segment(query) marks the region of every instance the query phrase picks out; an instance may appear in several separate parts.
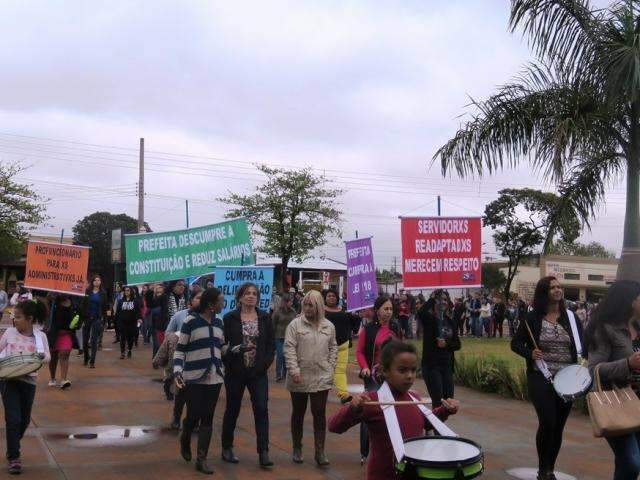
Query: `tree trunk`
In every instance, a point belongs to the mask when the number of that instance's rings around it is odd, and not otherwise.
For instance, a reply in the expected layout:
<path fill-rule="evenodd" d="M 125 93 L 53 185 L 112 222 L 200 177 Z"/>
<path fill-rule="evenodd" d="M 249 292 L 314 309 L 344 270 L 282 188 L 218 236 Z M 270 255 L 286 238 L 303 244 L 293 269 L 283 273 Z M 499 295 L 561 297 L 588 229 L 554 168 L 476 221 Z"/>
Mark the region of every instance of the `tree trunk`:
<path fill-rule="evenodd" d="M 286 280 L 286 276 L 287 272 L 289 259 L 287 258 L 282 258 L 281 269 L 282 267 L 281 274 L 281 293 L 287 293 L 288 291 Z M 293 284 L 293 280 L 292 278 L 292 282 Z"/>
<path fill-rule="evenodd" d="M 617 272 L 617 280 L 631 280 L 640 281 L 640 177 L 639 153 L 638 140 L 632 142 L 629 155 L 627 161 L 627 177 L 626 204 L 623 245 L 621 256 Z M 633 130 L 637 131 L 640 129 L 636 128 Z"/>

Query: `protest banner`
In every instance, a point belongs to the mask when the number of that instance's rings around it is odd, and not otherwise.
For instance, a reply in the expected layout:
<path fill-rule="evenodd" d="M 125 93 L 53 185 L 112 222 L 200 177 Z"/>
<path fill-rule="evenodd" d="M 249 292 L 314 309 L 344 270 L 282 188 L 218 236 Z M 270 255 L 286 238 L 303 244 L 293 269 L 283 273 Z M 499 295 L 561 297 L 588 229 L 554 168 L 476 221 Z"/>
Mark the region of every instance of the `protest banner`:
<path fill-rule="evenodd" d="M 481 253 L 482 245 L 481 236 L 482 230 L 481 217 L 401 217 L 403 283 L 405 288 L 419 289 L 440 288 L 476 288 L 481 286 Z"/>
<path fill-rule="evenodd" d="M 249 282 L 256 284 L 260 295 L 260 299 L 257 305 L 258 309 L 268 311 L 273 291 L 274 271 L 274 266 L 260 267 L 248 266 L 250 267 L 219 267 L 215 268 L 214 285 L 224 294 L 225 300 L 224 308 L 221 314 L 223 316 L 227 313 L 237 308 L 235 295 L 238 288 L 243 284 Z"/>
<path fill-rule="evenodd" d="M 181 279 L 211 273 L 217 265 L 253 265 L 254 259 L 250 235 L 245 219 L 235 219 L 229 221 L 207 226 L 175 231 L 157 233 L 129 234 L 125 235 L 125 248 L 127 283 L 131 285 Z"/>
<path fill-rule="evenodd" d="M 86 288 L 88 266 L 90 247 L 33 241 L 28 241 L 24 287 L 34 289 L 83 296 Z"/>
<path fill-rule="evenodd" d="M 347 262 L 347 303 L 348 311 L 354 311 L 373 306 L 378 293 L 375 268 L 371 242 L 371 238 L 364 238 L 345 242 Z"/>

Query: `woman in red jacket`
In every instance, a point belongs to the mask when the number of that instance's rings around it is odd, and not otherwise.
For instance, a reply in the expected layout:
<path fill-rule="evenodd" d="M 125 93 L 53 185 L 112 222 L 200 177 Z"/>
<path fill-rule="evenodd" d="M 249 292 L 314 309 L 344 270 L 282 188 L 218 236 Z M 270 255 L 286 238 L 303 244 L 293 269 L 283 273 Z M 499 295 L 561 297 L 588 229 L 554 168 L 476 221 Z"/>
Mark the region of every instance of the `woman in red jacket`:
<path fill-rule="evenodd" d="M 382 408 L 378 405 L 365 405 L 365 402 L 378 401 L 378 392 L 367 392 L 353 398 L 350 404 L 346 405 L 329 419 L 329 431 L 335 433 L 344 433 L 350 428 L 360 423 L 364 423 L 368 426 L 370 445 L 370 455 L 367 472 L 367 480 L 388 480 L 397 478 L 395 456 Z M 418 363 L 415 347 L 397 340 L 392 340 L 384 346 L 381 356 L 381 365 L 385 380 L 389 386 L 395 401 L 412 401 L 417 395 L 408 393 L 415 380 Z M 425 431 L 433 428 L 417 405 L 396 408 L 397 419 L 403 439 L 423 436 Z M 432 411 L 438 418 L 445 420 L 449 415 L 457 412 L 459 404 L 456 400 L 448 399 L 441 406 Z"/>

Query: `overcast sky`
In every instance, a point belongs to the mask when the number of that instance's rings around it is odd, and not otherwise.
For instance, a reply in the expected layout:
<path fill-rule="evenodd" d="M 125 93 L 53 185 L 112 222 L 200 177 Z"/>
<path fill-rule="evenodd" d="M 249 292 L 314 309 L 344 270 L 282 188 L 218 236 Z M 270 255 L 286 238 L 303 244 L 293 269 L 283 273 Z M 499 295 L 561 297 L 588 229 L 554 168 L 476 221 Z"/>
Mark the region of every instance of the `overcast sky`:
<path fill-rule="evenodd" d="M 251 162 L 316 168 L 346 192 L 341 201 L 345 213 L 344 238 L 373 235 L 377 264 L 385 269 L 400 261 L 399 214 L 436 214 L 436 195 L 442 195 L 444 215 L 480 215 L 501 187 L 542 187 L 542 181 L 527 168 L 481 180 L 442 179 L 439 166 L 430 164 L 434 151 L 455 133 L 470 97 L 482 99 L 519 72 L 531 56 L 520 35 L 507 32 L 509 2 L 498 0 L 378 2 L 365 1 L 141 2 L 4 1 L 0 7 L 0 27 L 4 40 L 0 53 L 0 160 L 18 160 L 33 166 L 23 174 L 49 199 L 50 226 L 37 231 L 69 233 L 77 220 L 99 209 L 136 216 L 137 149 L 140 136 L 145 138 L 147 151 L 146 219 L 155 231 L 185 227 L 184 199 L 191 199 L 191 226 L 221 221 L 224 207 L 212 200 L 228 191 L 249 192 L 262 181 Z M 606 208 L 582 241 L 597 240 L 619 253 L 621 245 L 624 198 L 622 183 L 610 192 Z M 341 242 L 335 239 L 322 251 L 331 258 L 345 259 Z M 493 252 L 489 231 L 485 230 L 486 252 Z"/>

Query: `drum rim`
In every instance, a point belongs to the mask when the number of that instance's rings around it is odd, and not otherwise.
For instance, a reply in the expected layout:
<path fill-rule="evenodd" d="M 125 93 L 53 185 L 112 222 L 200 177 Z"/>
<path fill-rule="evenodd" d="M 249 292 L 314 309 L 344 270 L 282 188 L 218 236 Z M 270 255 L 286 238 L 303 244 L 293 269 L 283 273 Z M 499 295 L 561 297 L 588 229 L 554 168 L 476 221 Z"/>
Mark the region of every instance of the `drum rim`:
<path fill-rule="evenodd" d="M 21 363 L 21 364 L 26 365 L 33 365 L 35 368 L 24 373 L 9 376 L 0 374 L 0 379 L 7 379 L 18 378 L 24 376 L 29 375 L 39 370 L 44 364 L 41 358 L 36 354 L 19 354 L 5 357 L 0 360 L 0 372 L 2 369 L 2 361 L 6 362 L 10 360 L 14 360 L 18 358 L 24 358 L 29 360 Z M 12 368 L 6 366 L 4 368 Z M 11 366 L 17 366 L 18 364 Z"/>
<path fill-rule="evenodd" d="M 478 455 L 465 460 L 449 460 L 443 461 L 425 460 L 417 459 L 406 455 L 402 458 L 413 462 L 416 466 L 433 467 L 457 467 L 462 465 L 464 466 L 479 462 L 483 462 L 484 456 L 482 448 L 480 445 L 472 440 L 466 438 L 453 436 L 438 436 L 426 436 L 414 437 L 404 440 L 405 444 L 413 441 L 422 440 L 450 440 L 462 442 L 469 444 L 477 448 L 480 451 Z"/>

